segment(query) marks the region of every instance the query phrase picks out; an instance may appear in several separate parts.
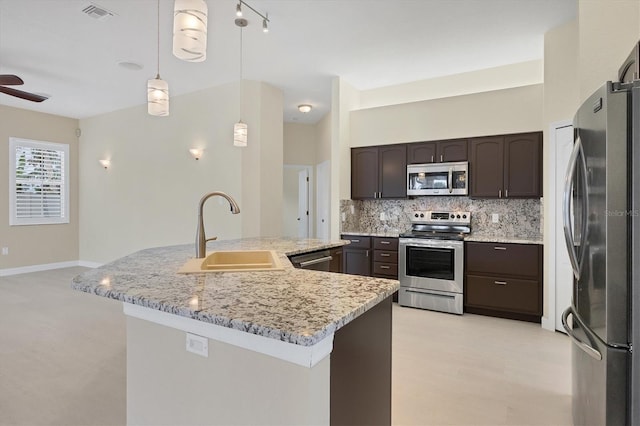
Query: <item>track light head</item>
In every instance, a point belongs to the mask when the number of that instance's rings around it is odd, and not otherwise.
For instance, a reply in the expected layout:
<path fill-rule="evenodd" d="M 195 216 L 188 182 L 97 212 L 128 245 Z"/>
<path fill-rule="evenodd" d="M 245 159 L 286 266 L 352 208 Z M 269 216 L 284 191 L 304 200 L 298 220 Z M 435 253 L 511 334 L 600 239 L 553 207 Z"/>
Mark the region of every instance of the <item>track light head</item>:
<path fill-rule="evenodd" d="M 267 19 L 265 19 L 267 18 L 263 19 L 263 31 L 264 33 L 268 33 L 269 31 L 268 25 L 267 23 Z"/>
<path fill-rule="evenodd" d="M 241 2 L 239 2 L 236 7 L 236 16 L 238 17 L 242 17 L 243 15 L 242 9 Z"/>

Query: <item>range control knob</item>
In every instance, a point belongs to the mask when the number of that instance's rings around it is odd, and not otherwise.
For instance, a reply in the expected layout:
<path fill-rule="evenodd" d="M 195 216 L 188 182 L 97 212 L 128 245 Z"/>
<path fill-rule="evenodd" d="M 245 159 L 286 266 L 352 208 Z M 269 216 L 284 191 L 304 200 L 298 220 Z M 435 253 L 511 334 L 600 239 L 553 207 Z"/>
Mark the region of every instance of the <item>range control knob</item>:
<path fill-rule="evenodd" d="M 461 217 L 461 216 L 459 213 L 456 217 L 458 218 L 456 219 L 460 219 Z"/>
<path fill-rule="evenodd" d="M 424 218 L 424 213 L 421 213 L 420 216 L 420 218 Z"/>
<path fill-rule="evenodd" d="M 455 215 L 453 214 L 451 214 L 450 217 L 452 219 L 454 219 Z"/>
<path fill-rule="evenodd" d="M 465 215 L 464 213 L 462 216 L 463 219 L 466 219 L 467 217 L 466 213 Z"/>
<path fill-rule="evenodd" d="M 414 217 L 418 218 L 420 216 L 418 215 L 420 214 L 416 213 L 415 212 Z"/>

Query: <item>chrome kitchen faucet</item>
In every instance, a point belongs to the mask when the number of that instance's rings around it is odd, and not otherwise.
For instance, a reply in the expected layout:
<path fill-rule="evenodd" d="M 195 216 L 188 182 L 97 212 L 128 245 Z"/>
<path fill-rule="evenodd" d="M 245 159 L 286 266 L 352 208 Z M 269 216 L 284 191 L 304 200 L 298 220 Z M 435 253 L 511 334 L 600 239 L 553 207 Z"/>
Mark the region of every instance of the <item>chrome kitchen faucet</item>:
<path fill-rule="evenodd" d="M 208 239 L 206 238 L 203 218 L 203 208 L 206 201 L 213 196 L 220 196 L 225 198 L 230 203 L 231 213 L 236 214 L 240 213 L 240 208 L 235 200 L 224 192 L 211 192 L 202 197 L 199 203 L 198 212 L 198 222 L 196 236 L 196 258 L 204 258 L 206 255 L 206 245 L 207 241 L 215 240 L 218 237 L 213 237 Z"/>

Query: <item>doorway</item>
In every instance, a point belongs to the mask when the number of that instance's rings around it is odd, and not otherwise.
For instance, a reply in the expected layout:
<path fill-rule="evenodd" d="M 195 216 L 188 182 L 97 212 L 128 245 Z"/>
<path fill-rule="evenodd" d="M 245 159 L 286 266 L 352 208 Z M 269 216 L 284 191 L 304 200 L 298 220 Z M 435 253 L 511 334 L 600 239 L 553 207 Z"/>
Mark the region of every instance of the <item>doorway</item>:
<path fill-rule="evenodd" d="M 284 165 L 283 176 L 283 236 L 293 238 L 311 238 L 313 235 L 313 184 L 313 167 L 302 165 Z"/>

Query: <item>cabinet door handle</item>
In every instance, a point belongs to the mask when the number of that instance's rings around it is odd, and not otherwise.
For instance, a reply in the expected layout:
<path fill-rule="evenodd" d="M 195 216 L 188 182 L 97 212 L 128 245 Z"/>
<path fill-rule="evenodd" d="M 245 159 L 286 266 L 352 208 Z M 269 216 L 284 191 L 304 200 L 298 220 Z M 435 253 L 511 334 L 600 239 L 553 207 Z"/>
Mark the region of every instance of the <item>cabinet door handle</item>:
<path fill-rule="evenodd" d="M 381 264 L 380 269 L 391 269 L 389 268 L 391 267 L 382 265 Z"/>
<path fill-rule="evenodd" d="M 383 257 L 390 257 L 390 254 L 386 253 L 381 253 L 380 256 Z"/>
<path fill-rule="evenodd" d="M 507 249 L 506 247 L 496 246 L 495 245 L 494 250 L 501 250 L 506 251 Z"/>
<path fill-rule="evenodd" d="M 502 198 L 502 191 L 500 188 L 499 193 L 499 198 Z"/>
<path fill-rule="evenodd" d="M 505 189 L 505 198 L 508 198 L 508 189 Z"/>
<path fill-rule="evenodd" d="M 431 157 L 431 161 L 433 164 L 434 160 L 434 155 L 432 155 Z"/>
<path fill-rule="evenodd" d="M 494 281 L 494 284 L 501 285 L 507 285 L 507 282 L 503 281 Z"/>
<path fill-rule="evenodd" d="M 366 253 L 366 257 L 369 257 L 369 250 L 366 250 L 365 255 Z"/>
<path fill-rule="evenodd" d="M 380 241 L 380 244 L 384 245 L 388 245 L 391 243 L 388 241 Z"/>
<path fill-rule="evenodd" d="M 358 243 L 361 241 L 358 239 L 351 239 L 350 241 L 353 243 Z"/>
<path fill-rule="evenodd" d="M 377 192 L 374 192 L 374 198 L 377 198 Z"/>
<path fill-rule="evenodd" d="M 440 162 L 443 162 L 443 155 L 441 154 L 440 158 Z"/>

